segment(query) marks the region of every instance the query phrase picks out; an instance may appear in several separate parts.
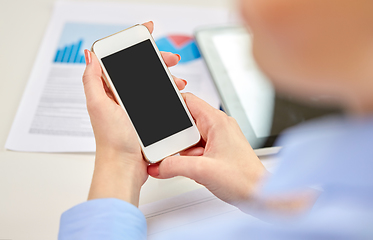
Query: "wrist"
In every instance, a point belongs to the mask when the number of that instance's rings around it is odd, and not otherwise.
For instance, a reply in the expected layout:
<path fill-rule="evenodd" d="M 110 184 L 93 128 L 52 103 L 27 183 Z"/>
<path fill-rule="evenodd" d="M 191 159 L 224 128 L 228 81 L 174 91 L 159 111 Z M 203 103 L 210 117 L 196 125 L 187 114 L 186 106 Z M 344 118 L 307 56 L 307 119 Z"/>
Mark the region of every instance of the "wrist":
<path fill-rule="evenodd" d="M 125 164 L 125 165 L 129 163 L 132 164 L 142 163 L 142 156 L 140 151 L 136 151 L 133 153 L 125 149 L 124 150 L 115 148 L 115 147 L 106 146 L 101 144 L 102 145 L 96 145 L 96 152 L 95 165 L 100 164 L 118 164 L 116 165 Z"/>
<path fill-rule="evenodd" d="M 97 151 L 96 155 L 95 168 L 88 200 L 100 198 L 117 198 L 129 202 L 138 207 L 139 196 L 141 187 L 144 182 L 145 182 L 147 177 L 146 170 L 146 165 L 141 156 L 113 151 L 107 150 L 104 155 L 102 151 Z"/>

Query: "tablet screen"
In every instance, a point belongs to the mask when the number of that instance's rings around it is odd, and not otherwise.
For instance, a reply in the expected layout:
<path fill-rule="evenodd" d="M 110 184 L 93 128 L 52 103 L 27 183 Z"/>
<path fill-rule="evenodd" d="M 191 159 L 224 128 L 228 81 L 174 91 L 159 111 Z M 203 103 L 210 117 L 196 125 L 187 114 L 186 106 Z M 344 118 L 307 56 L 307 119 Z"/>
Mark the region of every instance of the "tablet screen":
<path fill-rule="evenodd" d="M 338 112 L 334 109 L 326 109 L 302 104 L 286 96 L 279 96 L 275 91 L 271 83 L 257 66 L 251 52 L 251 37 L 245 28 L 241 26 L 230 26 L 204 29 L 198 30 L 196 34 L 197 43 L 209 69 L 222 102 L 222 106 L 226 113 L 236 119 L 241 129 L 251 145 L 256 149 L 260 148 L 273 146 L 275 140 L 282 131 L 287 128 L 310 119 L 328 114 Z M 312 101 L 317 102 L 317 98 Z"/>
<path fill-rule="evenodd" d="M 271 133 L 272 118 L 275 100 L 275 93 L 271 84 L 258 70 L 255 66 L 255 63 L 249 55 L 251 54 L 250 44 L 250 35 L 243 33 L 239 33 L 235 34 L 224 34 L 213 36 L 213 42 L 230 79 L 234 89 L 237 94 L 246 115 L 254 131 L 255 135 L 259 138 L 268 137 Z"/>

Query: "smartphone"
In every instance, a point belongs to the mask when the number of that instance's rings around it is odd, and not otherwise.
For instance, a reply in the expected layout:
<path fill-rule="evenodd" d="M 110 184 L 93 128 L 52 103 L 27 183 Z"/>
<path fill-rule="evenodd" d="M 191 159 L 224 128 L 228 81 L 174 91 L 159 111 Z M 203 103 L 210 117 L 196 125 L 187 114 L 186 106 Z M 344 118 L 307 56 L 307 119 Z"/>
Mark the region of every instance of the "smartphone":
<path fill-rule="evenodd" d="M 119 105 L 124 109 L 136 131 L 145 159 L 151 163 L 157 162 L 168 156 L 175 154 L 192 146 L 200 141 L 200 134 L 190 113 L 150 33 L 146 27 L 142 25 L 136 25 L 117 33 L 96 41 L 92 46 L 92 50 L 98 58 L 102 68 L 104 80 L 113 93 Z"/>

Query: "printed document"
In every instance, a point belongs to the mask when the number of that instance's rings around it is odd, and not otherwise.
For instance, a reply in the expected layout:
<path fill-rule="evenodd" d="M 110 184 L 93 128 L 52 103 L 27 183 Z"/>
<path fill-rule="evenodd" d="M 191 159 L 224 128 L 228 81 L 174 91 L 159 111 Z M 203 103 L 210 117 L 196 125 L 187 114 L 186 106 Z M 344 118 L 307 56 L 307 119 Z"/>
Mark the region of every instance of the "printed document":
<path fill-rule="evenodd" d="M 191 92 L 200 97 L 216 108 L 220 106 L 219 98 L 193 38 L 193 32 L 197 27 L 220 24 L 226 24 L 228 20 L 228 11 L 223 9 L 199 8 L 186 6 L 116 3 L 88 3 L 66 2 L 60 1 L 55 4 L 53 15 L 47 29 L 31 74 L 5 146 L 8 149 L 18 151 L 41 152 L 95 152 L 95 142 L 86 105 L 83 86 L 81 78 L 85 68 L 84 49 L 89 49 L 94 41 L 134 25 L 152 20 L 155 24 L 153 36 L 159 49 L 180 54 L 182 59 L 177 66 L 170 68 L 172 74 L 188 81 L 188 85 L 184 91 Z"/>

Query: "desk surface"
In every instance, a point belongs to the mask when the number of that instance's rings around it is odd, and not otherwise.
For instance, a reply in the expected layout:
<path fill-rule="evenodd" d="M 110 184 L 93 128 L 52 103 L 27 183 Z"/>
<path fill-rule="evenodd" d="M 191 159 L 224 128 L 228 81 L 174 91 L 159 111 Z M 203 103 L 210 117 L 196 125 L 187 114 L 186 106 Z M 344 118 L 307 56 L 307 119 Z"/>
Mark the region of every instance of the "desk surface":
<path fill-rule="evenodd" d="M 1 118 L 0 133 L 0 239 L 9 239 L 14 240 L 25 239 L 29 240 L 56 239 L 59 225 L 59 220 L 61 213 L 73 206 L 86 200 L 92 175 L 94 162 L 94 154 L 59 154 L 25 153 L 8 151 L 3 148 L 24 90 L 45 30 L 52 13 L 54 0 L 13 0 L 11 1 L 3 1 L 0 10 L 0 68 L 1 72 L 0 103 Z M 168 180 L 157 180 L 150 178 L 144 186 L 141 195 L 140 204 L 152 202 L 183 193 L 201 187 L 193 181 L 179 177 Z M 228 0 L 177 0 L 140 0 L 144 2 L 154 2 L 222 7 L 232 8 L 232 3 Z M 269 165 L 273 163 L 272 159 L 267 159 L 263 162 Z"/>

